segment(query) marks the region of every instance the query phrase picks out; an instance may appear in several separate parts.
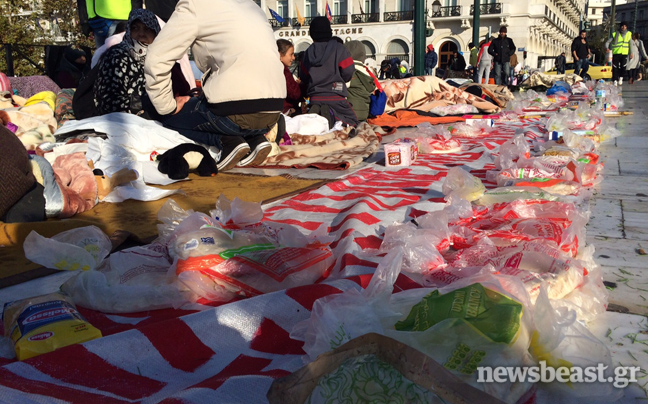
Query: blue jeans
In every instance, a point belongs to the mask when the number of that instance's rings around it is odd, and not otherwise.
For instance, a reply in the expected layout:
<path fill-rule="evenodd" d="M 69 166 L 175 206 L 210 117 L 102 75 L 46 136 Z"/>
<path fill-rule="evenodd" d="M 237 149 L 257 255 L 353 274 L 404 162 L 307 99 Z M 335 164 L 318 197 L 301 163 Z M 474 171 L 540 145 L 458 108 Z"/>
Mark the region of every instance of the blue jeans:
<path fill-rule="evenodd" d="M 575 69 L 574 73 L 582 77 L 587 73 L 589 66 L 589 61 L 586 59 L 579 59 L 575 64 Z"/>
<path fill-rule="evenodd" d="M 501 63 L 496 61 L 494 65 L 495 75 L 495 81 L 497 85 L 503 85 L 508 86 L 509 82 L 510 62 Z M 501 77 L 504 76 L 504 79 Z"/>
<path fill-rule="evenodd" d="M 267 133 L 268 129 L 243 129 L 226 116 L 217 116 L 208 109 L 207 102 L 204 96 L 192 97 L 183 107 L 181 111 L 174 115 L 170 115 L 155 117 L 166 127 L 175 130 L 184 136 L 198 143 L 210 146 L 215 146 L 222 150 L 221 136 L 235 136 L 250 137 Z"/>

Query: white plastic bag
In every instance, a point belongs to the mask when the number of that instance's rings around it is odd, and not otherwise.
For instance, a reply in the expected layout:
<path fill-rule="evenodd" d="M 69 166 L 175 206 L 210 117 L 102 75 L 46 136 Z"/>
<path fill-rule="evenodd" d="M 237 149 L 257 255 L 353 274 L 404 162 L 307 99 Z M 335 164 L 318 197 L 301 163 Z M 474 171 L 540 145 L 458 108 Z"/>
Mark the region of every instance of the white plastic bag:
<path fill-rule="evenodd" d="M 97 267 L 111 251 L 112 245 L 109 238 L 95 225 L 70 230 L 60 233 L 49 239 L 44 237 L 33 231 L 27 236 L 23 245 L 26 258 L 38 264 L 49 268 L 63 270 L 90 270 Z"/>
<path fill-rule="evenodd" d="M 334 349 L 355 338 L 368 333 L 384 334 L 380 318 L 385 316 L 380 307 L 385 305 L 392 292 L 394 283 L 400 271 L 402 262 L 402 253 L 397 250 L 386 255 L 381 262 L 366 289 L 361 291 L 354 288 L 343 293 L 324 297 L 315 301 L 312 309 L 310 318 L 297 324 L 291 332 L 290 337 L 295 339 L 305 341 L 303 348 L 310 362 L 316 359 L 318 355 Z"/>
<path fill-rule="evenodd" d="M 71 296 L 77 305 L 106 313 L 128 313 L 167 308 L 177 308 L 186 303 L 194 302 L 197 298 L 189 289 L 183 286 L 169 270 L 171 263 L 165 247 L 159 244 L 151 244 L 146 246 L 136 247 L 113 253 L 103 265 L 96 269 L 80 273 L 68 280 L 61 288 L 65 292 Z"/>

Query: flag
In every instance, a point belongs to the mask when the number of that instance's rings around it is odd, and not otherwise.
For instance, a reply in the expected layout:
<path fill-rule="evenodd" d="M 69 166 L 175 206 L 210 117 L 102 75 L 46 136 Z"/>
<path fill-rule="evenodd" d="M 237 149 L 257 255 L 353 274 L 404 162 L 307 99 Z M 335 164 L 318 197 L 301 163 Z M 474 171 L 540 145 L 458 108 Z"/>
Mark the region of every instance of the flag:
<path fill-rule="evenodd" d="M 332 15 L 331 10 L 329 6 L 328 1 L 326 3 L 326 17 L 330 22 L 332 19 Z"/>
<path fill-rule="evenodd" d="M 273 10 L 269 8 L 269 10 L 273 18 L 277 20 L 279 23 L 283 23 L 285 22 L 284 18 L 281 17 L 278 13 Z"/>
<path fill-rule="evenodd" d="M 297 16 L 297 22 L 301 25 L 299 26 L 303 26 L 305 22 L 305 18 L 301 15 L 297 6 L 298 5 L 295 5 Z"/>

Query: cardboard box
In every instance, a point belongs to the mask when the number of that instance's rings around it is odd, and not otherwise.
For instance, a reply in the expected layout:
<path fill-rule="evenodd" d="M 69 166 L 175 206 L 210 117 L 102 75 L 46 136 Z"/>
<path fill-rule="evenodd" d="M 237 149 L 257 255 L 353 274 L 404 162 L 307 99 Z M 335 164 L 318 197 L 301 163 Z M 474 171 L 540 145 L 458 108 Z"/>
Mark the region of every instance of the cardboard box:
<path fill-rule="evenodd" d="M 400 140 L 384 145 L 385 159 L 385 166 L 390 167 L 409 166 L 416 160 L 418 153 L 418 147 L 415 141 L 408 139 Z"/>

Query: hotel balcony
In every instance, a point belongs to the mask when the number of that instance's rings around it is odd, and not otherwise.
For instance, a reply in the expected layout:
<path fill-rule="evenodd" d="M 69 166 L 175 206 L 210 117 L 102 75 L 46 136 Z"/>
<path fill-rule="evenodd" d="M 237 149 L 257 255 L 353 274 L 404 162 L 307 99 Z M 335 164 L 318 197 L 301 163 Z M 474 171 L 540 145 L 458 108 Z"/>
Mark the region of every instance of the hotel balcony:
<path fill-rule="evenodd" d="M 491 3 L 487 4 L 481 4 L 480 7 L 480 15 L 499 14 L 503 13 L 502 12 L 502 3 Z M 470 5 L 470 15 L 474 15 L 474 5 Z"/>

